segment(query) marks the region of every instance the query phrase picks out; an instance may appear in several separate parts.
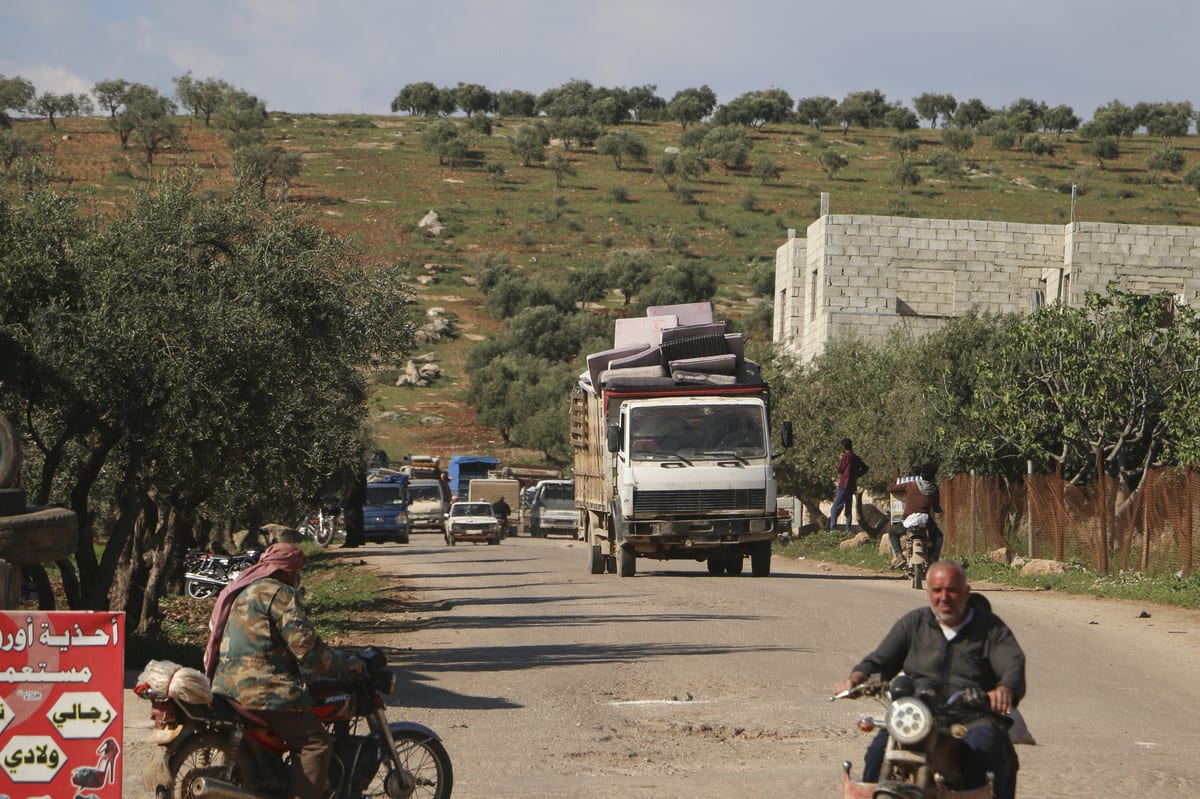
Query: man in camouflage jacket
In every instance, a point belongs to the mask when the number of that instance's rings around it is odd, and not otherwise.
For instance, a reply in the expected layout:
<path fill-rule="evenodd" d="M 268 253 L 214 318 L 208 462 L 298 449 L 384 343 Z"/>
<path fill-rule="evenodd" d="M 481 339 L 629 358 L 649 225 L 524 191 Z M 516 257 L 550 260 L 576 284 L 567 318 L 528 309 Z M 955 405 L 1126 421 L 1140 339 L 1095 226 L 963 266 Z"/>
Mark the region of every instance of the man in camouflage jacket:
<path fill-rule="evenodd" d="M 296 595 L 304 556 L 293 544 L 275 544 L 268 548 L 260 560 L 219 595 L 211 623 L 212 633 L 206 660 L 215 692 L 228 695 L 266 720 L 294 754 L 289 775 L 289 795 L 298 799 L 319 799 L 323 795 L 332 752 L 332 737 L 311 711 L 314 702 L 300 671 L 301 667 L 326 676 L 345 678 L 352 664 L 320 639 Z"/>

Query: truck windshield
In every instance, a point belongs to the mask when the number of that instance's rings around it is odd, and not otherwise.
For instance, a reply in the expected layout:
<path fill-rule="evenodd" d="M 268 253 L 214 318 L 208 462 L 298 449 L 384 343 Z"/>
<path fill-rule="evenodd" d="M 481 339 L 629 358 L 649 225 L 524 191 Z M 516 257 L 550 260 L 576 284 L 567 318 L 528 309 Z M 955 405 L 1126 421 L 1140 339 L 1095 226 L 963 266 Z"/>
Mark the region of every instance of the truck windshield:
<path fill-rule="evenodd" d="M 435 485 L 410 485 L 410 494 L 411 500 L 415 502 L 426 501 L 440 501 L 442 497 L 440 486 Z"/>
<path fill-rule="evenodd" d="M 548 484 L 543 486 L 540 501 L 542 505 L 548 508 L 561 509 L 565 508 L 574 509 L 574 483 L 565 484 Z"/>
<path fill-rule="evenodd" d="M 405 503 L 402 485 L 395 485 L 368 485 L 366 493 L 366 505 L 373 506 L 389 506 L 398 505 L 402 507 Z"/>
<path fill-rule="evenodd" d="M 630 452 L 633 460 L 665 460 L 682 459 L 687 461 L 728 458 L 762 458 L 767 454 L 762 409 L 758 406 L 718 405 L 689 405 L 672 407 L 633 408 L 630 420 Z"/>

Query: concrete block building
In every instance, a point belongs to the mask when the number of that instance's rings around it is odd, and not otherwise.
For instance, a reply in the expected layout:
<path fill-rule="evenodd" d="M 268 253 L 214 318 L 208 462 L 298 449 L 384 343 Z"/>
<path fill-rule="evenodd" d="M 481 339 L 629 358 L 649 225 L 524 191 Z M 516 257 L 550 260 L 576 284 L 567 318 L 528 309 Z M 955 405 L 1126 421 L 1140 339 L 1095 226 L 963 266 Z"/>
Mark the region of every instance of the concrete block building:
<path fill-rule="evenodd" d="M 1200 303 L 1200 227 L 1162 226 L 1077 222 L 1064 225 L 831 214 L 823 213 L 800 239 L 792 229 L 787 242 L 777 249 L 773 340 L 806 363 L 823 352 L 829 342 L 851 335 L 871 343 L 881 343 L 898 334 L 920 337 L 973 309 L 996 312 L 1028 311 L 1044 303 L 1081 304 L 1087 291 L 1103 293 L 1110 281 L 1127 291 L 1174 294 L 1178 303 Z M 822 196 L 822 210 L 828 207 L 828 196 Z"/>

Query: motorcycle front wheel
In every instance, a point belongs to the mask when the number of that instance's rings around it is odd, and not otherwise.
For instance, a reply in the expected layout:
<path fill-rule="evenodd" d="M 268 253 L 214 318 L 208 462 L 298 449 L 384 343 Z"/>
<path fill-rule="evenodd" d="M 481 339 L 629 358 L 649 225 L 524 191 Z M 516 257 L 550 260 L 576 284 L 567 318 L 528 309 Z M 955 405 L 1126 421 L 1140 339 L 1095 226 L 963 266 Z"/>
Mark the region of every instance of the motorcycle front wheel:
<path fill-rule="evenodd" d="M 365 793 L 370 796 L 409 796 L 413 799 L 450 799 L 453 783 L 452 765 L 448 754 L 440 741 L 414 730 L 401 730 L 393 733 L 398 760 L 407 774 L 397 773 L 391 766 L 390 761 L 385 758 Z M 411 781 L 414 785 L 410 793 L 405 792 Z"/>
<path fill-rule="evenodd" d="M 226 768 L 232 757 L 232 749 L 229 741 L 225 737 L 213 734 L 206 734 L 190 738 L 171 758 L 169 767 L 172 778 L 169 795 L 171 799 L 193 799 L 192 789 L 196 778 L 207 777 L 224 780 Z M 239 765 L 235 764 L 233 776 L 230 781 L 238 785 L 242 785 L 243 779 Z"/>
<path fill-rule="evenodd" d="M 333 521 L 330 518 L 322 521 L 319 527 L 313 530 L 313 537 L 316 544 L 322 547 L 327 547 L 333 541 L 335 530 Z"/>
<path fill-rule="evenodd" d="M 204 599 L 214 596 L 219 590 L 216 586 L 192 580 L 185 580 L 185 592 L 188 597 L 194 599 Z"/>

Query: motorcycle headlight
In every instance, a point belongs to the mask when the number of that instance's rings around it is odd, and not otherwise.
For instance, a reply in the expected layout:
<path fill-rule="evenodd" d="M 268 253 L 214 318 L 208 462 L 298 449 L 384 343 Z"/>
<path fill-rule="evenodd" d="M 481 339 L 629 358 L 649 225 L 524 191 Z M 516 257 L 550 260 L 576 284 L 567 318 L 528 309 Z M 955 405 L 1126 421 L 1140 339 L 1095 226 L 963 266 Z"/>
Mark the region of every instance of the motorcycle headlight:
<path fill-rule="evenodd" d="M 887 713 L 887 729 L 892 738 L 902 745 L 913 745 L 924 739 L 933 730 L 933 716 L 928 706 L 923 702 L 913 697 L 903 697 L 892 702 Z"/>

